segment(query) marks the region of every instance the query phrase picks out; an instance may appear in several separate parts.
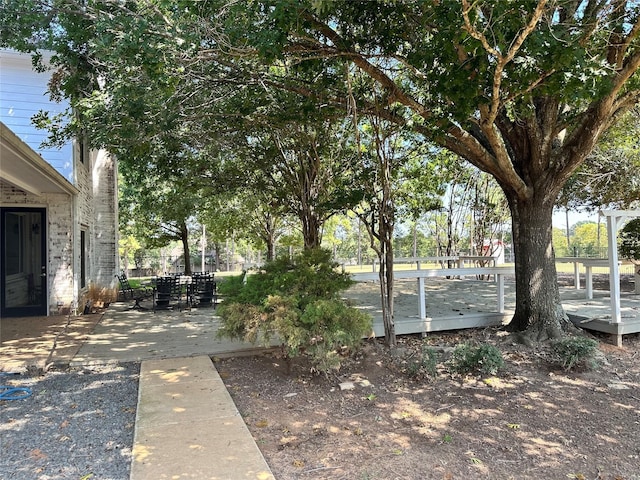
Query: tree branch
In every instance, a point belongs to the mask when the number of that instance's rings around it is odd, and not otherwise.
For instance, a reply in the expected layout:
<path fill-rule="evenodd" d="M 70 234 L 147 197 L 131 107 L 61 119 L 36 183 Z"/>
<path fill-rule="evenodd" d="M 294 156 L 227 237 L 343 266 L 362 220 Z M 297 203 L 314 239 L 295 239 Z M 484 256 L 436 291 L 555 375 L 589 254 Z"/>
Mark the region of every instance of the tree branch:
<path fill-rule="evenodd" d="M 466 159 L 480 169 L 494 176 L 501 185 L 507 186 L 516 193 L 519 197 L 524 199 L 529 198 L 533 193 L 531 189 L 518 174 L 515 170 L 512 163 L 508 160 L 506 165 L 502 163 L 483 146 L 475 137 L 465 130 L 457 126 L 452 126 L 443 141 L 445 147 L 457 154 Z M 507 152 L 503 142 L 500 142 L 504 151 Z"/>
<path fill-rule="evenodd" d="M 394 101 L 405 105 L 424 118 L 428 118 L 431 115 L 428 109 L 405 92 L 380 68 L 367 60 L 361 54 L 349 49 L 346 43 L 338 33 L 326 24 L 319 21 L 314 17 L 307 13 L 306 18 L 313 25 L 316 30 L 327 38 L 336 45 L 341 46 L 338 51 L 343 52 L 339 55 L 352 61 L 355 65 L 377 82 L 390 94 L 390 102 Z"/>
<path fill-rule="evenodd" d="M 492 90 L 490 108 L 484 121 L 493 123 L 494 122 L 503 103 L 500 101 L 500 97 L 503 72 L 506 67 L 513 59 L 528 36 L 534 31 L 544 12 L 548 0 L 540 0 L 531 18 L 525 27 L 523 28 L 512 42 L 505 56 L 496 48 L 491 46 L 485 35 L 477 30 L 472 24 L 469 15 L 470 10 L 472 8 L 468 0 L 462 0 L 463 9 L 462 13 L 466 31 L 474 38 L 480 42 L 487 53 L 495 57 L 497 61 L 493 77 Z"/>

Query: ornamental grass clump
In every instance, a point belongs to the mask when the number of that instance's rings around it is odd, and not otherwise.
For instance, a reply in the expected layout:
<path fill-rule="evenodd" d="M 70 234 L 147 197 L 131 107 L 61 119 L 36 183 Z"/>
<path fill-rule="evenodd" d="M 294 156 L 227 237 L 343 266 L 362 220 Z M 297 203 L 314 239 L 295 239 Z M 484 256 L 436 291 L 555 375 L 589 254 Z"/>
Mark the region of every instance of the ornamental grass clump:
<path fill-rule="evenodd" d="M 339 367 L 344 354 L 355 348 L 372 330 L 372 321 L 369 315 L 346 304 L 339 294 L 354 283 L 347 274 L 338 272 L 336 264 L 330 261 L 330 252 L 321 249 L 307 250 L 293 258 L 283 257 L 268 263 L 257 273 L 245 276 L 231 277 L 220 284 L 219 292 L 225 299 L 217 310 L 223 322 L 217 336 L 242 340 L 267 346 L 274 340 L 280 341 L 284 352 L 288 358 L 306 354 L 316 370 L 324 372 Z"/>

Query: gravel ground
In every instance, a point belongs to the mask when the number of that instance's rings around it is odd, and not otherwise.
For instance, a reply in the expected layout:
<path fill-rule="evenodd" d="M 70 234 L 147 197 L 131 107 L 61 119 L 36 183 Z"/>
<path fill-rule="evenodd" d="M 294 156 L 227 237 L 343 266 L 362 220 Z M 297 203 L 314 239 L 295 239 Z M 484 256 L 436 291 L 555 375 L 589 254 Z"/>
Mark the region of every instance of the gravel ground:
<path fill-rule="evenodd" d="M 137 399 L 139 364 L 130 363 L 115 365 L 72 368 L 64 371 L 34 372 L 18 375 L 0 377 L 0 385 L 31 388 L 32 396 L 21 400 L 0 400 L 0 479 L 46 480 L 63 479 L 86 480 L 124 480 L 129 478 Z"/>

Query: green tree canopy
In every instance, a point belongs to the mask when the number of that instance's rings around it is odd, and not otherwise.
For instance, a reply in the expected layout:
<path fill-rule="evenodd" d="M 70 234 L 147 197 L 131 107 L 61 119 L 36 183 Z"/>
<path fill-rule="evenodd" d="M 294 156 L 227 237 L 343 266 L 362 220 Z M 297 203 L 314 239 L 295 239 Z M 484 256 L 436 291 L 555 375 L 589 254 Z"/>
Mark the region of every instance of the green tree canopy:
<path fill-rule="evenodd" d="M 561 192 L 559 203 L 569 208 L 586 207 L 594 210 L 604 208 L 628 209 L 640 204 L 640 144 L 638 138 L 638 132 L 640 128 L 640 113 L 636 108 L 625 114 L 602 138 L 594 150 L 567 183 Z"/>
<path fill-rule="evenodd" d="M 619 251 L 622 258 L 633 260 L 636 264 L 640 263 L 640 217 L 629 221 L 619 233 Z"/>
<path fill-rule="evenodd" d="M 563 185 L 586 158 L 617 116 L 638 102 L 637 70 L 640 65 L 638 4 L 634 2 L 526 1 L 394 2 L 340 1 L 284 2 L 256 2 L 248 5 L 209 5 L 218 15 L 218 31 L 225 31 L 225 54 L 240 48 L 246 55 L 258 53 L 269 66 L 258 73 L 264 80 L 330 103 L 350 106 L 411 127 L 491 174 L 504 192 L 511 210 L 516 268 L 516 312 L 509 328 L 528 331 L 530 337 L 540 340 L 560 335 L 571 326 L 561 309 L 553 259 L 551 219 L 554 204 Z M 334 76 L 331 88 L 312 87 L 300 81 L 299 72 L 312 70 Z M 352 82 L 354 69 L 364 73 L 382 89 L 375 101 L 362 94 L 368 81 Z"/>
<path fill-rule="evenodd" d="M 640 5 L 634 1 L 529 0 L 410 2 L 399 1 L 335 0 L 229 2 L 225 0 L 194 2 L 133 1 L 129 2 L 55 0 L 45 4 L 31 0 L 14 0 L 0 14 L 2 42 L 26 50 L 44 46 L 55 51 L 60 69 L 55 78 L 56 91 L 72 99 L 76 132 L 83 129 L 105 147 L 113 138 L 162 135 L 162 131 L 180 129 L 189 140 L 206 142 L 211 132 L 233 131 L 234 122 L 265 122 L 271 111 L 269 107 L 292 94 L 299 96 L 300 112 L 329 104 L 357 117 L 365 112 L 410 128 L 492 175 L 505 193 L 511 212 L 516 269 L 516 311 L 509 328 L 539 340 L 560 335 L 571 326 L 561 309 L 552 249 L 551 212 L 561 189 L 617 117 L 632 107 L 638 100 Z"/>

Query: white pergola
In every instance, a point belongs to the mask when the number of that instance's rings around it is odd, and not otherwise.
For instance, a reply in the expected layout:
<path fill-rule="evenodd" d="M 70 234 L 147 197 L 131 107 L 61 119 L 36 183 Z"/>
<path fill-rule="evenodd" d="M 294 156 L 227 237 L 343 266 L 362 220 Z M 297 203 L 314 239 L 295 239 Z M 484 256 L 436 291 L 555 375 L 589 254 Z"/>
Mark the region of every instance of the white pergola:
<path fill-rule="evenodd" d="M 610 290 L 611 312 L 611 323 L 621 324 L 620 289 L 619 267 L 617 243 L 618 231 L 623 222 L 630 218 L 640 218 L 640 210 L 607 210 L 600 212 L 602 216 L 606 217 L 607 224 L 608 246 L 608 254 L 610 273 Z"/>

